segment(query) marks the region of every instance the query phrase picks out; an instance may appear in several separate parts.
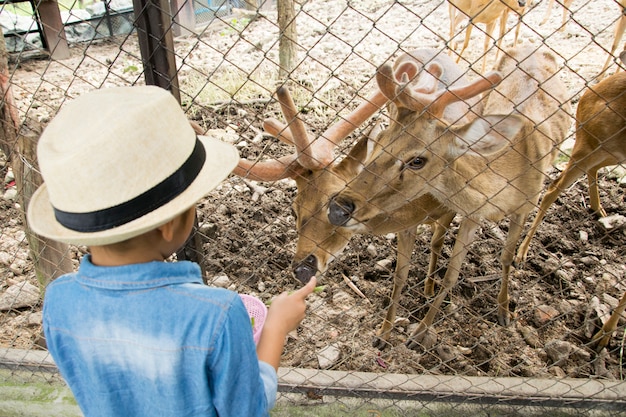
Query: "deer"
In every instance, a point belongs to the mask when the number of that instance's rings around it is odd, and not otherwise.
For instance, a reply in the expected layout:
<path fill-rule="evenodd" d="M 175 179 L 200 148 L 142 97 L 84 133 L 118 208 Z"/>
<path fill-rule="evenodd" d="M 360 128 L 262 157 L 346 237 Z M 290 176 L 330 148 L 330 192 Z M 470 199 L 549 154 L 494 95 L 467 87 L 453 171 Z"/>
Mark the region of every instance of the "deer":
<path fill-rule="evenodd" d="M 535 218 L 516 255 L 515 262 L 519 264 L 525 262 L 532 239 L 548 210 L 562 192 L 568 188 L 583 175 L 587 175 L 590 204 L 591 209 L 597 217 L 605 217 L 606 213 L 600 201 L 597 179 L 598 170 L 606 166 L 626 163 L 626 72 L 619 72 L 605 79 L 594 86 L 589 86 L 580 99 L 576 111 L 576 139 L 568 164 L 558 177 L 551 182 L 544 195 Z M 616 330 L 619 318 L 626 308 L 626 292 L 607 322 L 602 327 L 591 339 L 591 345 L 598 353 L 606 347 L 612 334 Z M 622 62 L 626 61 L 626 50 L 619 55 Z"/>
<path fill-rule="evenodd" d="M 373 218 L 355 228 L 337 227 L 329 222 L 328 216 L 341 216 L 342 212 L 328 213 L 328 203 L 332 195 L 340 191 L 354 178 L 365 163 L 376 132 L 360 139 L 343 159 L 335 161 L 332 152 L 339 142 L 387 102 L 387 98 L 379 92 L 373 95 L 350 115 L 331 127 L 317 139 L 308 135 L 287 89 L 281 87 L 277 94 L 287 126 L 275 119 L 267 119 L 264 123 L 264 130 L 296 148 L 296 152 L 283 158 L 257 162 L 242 159 L 234 173 L 239 176 L 258 181 L 274 181 L 284 178 L 291 178 L 296 181 L 297 191 L 293 206 L 298 234 L 297 246 L 292 264 L 292 271 L 295 278 L 305 284 L 314 275 L 324 273 L 334 258 L 340 254 L 354 235 L 359 233 L 378 235 L 397 233 L 397 261 L 393 276 L 393 286 L 391 298 L 385 317 L 372 344 L 382 349 L 387 345 L 394 323 L 401 294 L 407 280 L 412 252 L 416 236 L 416 226 L 430 223 L 432 232 L 429 266 L 425 286 L 425 293 L 434 294 L 433 277 L 445 234 L 455 214 L 431 196 L 427 194 L 404 205 L 393 211 Z M 447 74 L 439 82 L 442 87 L 467 84 L 463 72 L 447 54 L 434 49 L 419 49 L 402 54 L 395 62 L 396 67 L 410 66 L 411 76 L 416 78 L 426 64 L 436 62 L 447 70 Z M 455 103 L 446 109 L 445 116 L 453 122 L 465 122 L 483 110 L 478 99 L 471 99 L 466 102 Z"/>
<path fill-rule="evenodd" d="M 556 156 L 558 147 L 567 134 L 571 121 L 567 89 L 558 76 L 559 67 L 555 57 L 549 52 L 526 47 L 507 50 L 495 69 L 467 85 L 443 90 L 428 79 L 414 87 L 406 83 L 407 77 L 386 64 L 378 70 L 376 79 L 380 89 L 399 109 L 396 119 L 378 135 L 376 146 L 366 165 L 352 182 L 331 200 L 330 205 L 345 211 L 348 226 L 365 222 L 387 210 L 391 212 L 399 206 L 428 193 L 462 217 L 447 269 L 438 293 L 429 306 L 427 313 L 412 333 L 407 343 L 410 348 L 432 349 L 438 337 L 432 325 L 443 301 L 458 280 L 463 262 L 482 220 L 499 221 L 507 217 L 509 221 L 509 230 L 501 257 L 502 271 L 500 290 L 497 297 L 497 317 L 500 324 L 506 327 L 510 322 L 508 281 L 516 246 L 529 213 L 535 208 L 549 167 Z M 452 103 L 474 97 L 486 91 L 483 115 L 467 123 L 451 124 L 442 118 L 443 111 Z M 434 80 L 441 75 L 445 69 L 432 62 L 425 68 Z"/>
<path fill-rule="evenodd" d="M 506 31 L 506 24 L 509 12 L 512 11 L 516 13 L 521 17 L 524 13 L 526 9 L 526 0 L 449 0 L 450 40 L 454 38 L 456 29 L 463 19 L 468 18 L 469 22 L 465 30 L 465 37 L 463 46 L 457 58 L 458 63 L 469 44 L 473 25 L 480 23 L 486 24 L 482 63 L 482 72 L 485 72 L 487 54 L 489 43 L 496 25 L 499 20 L 500 30 L 499 37 L 497 41 L 496 61 L 498 59 L 501 48 L 501 44 Z M 514 41 L 514 45 L 517 45 L 521 24 L 521 20 L 517 23 Z M 452 43 L 452 50 L 457 49 Z"/>
<path fill-rule="evenodd" d="M 617 0 L 621 7 L 622 11 L 621 15 L 617 22 L 614 32 L 614 38 L 609 54 L 605 63 L 597 78 L 599 80 L 603 79 L 605 75 L 607 70 L 613 61 L 615 51 L 617 50 L 618 46 L 622 39 L 624 32 L 626 28 L 626 0 Z M 618 65 L 617 72 L 620 68 Z"/>
<path fill-rule="evenodd" d="M 567 21 L 570 8 L 574 0 L 563 0 L 558 3 L 561 4 L 563 8 L 562 22 L 559 31 L 564 31 Z M 549 20 L 555 1 L 556 0 L 549 0 L 547 9 L 542 20 L 539 24 L 541 26 L 545 24 Z"/>

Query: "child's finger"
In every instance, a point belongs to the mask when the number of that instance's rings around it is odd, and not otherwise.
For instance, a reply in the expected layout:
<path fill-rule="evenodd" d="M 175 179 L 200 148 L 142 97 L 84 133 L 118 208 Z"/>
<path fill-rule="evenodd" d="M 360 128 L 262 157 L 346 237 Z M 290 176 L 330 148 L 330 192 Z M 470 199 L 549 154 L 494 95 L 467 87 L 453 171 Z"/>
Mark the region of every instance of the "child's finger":
<path fill-rule="evenodd" d="M 293 293 L 292 296 L 296 295 L 304 299 L 310 294 L 314 291 L 314 289 L 316 286 L 317 281 L 315 276 L 313 276 L 306 285 L 302 287 Z"/>

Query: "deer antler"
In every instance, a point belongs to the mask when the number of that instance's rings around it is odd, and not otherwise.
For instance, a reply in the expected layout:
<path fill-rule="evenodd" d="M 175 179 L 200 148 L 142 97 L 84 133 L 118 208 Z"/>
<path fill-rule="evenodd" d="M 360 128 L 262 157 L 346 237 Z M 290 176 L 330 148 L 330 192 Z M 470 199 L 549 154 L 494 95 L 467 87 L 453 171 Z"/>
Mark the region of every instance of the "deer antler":
<path fill-rule="evenodd" d="M 419 79 L 411 81 L 411 75 L 417 74 L 417 66 L 411 62 L 405 62 L 393 72 L 391 65 L 386 64 L 379 68 L 376 78 L 380 89 L 386 97 L 394 102 L 398 108 L 404 108 L 420 113 L 426 110 L 432 117 L 441 118 L 445 109 L 448 105 L 457 101 L 466 100 L 494 87 L 502 80 L 501 74 L 494 71 L 467 85 L 446 88 L 437 90 L 437 86 L 444 69 L 439 63 L 434 62 L 429 64 L 419 75 Z"/>
<path fill-rule="evenodd" d="M 296 153 L 276 159 L 265 161 L 252 161 L 242 158 L 233 172 L 236 175 L 259 181 L 273 181 L 289 177 L 295 177 L 302 174 L 306 170 L 318 170 L 329 166 L 333 160 L 333 150 L 343 138 L 347 136 L 387 103 L 387 96 L 377 91 L 357 107 L 354 111 L 331 126 L 319 137 L 313 138 L 307 133 L 303 122 L 298 116 L 298 111 L 287 89 L 282 87 L 277 90 L 277 95 L 283 115 L 287 121 L 286 125 L 273 118 L 267 119 L 264 123 L 264 129 L 284 142 L 295 145 Z"/>

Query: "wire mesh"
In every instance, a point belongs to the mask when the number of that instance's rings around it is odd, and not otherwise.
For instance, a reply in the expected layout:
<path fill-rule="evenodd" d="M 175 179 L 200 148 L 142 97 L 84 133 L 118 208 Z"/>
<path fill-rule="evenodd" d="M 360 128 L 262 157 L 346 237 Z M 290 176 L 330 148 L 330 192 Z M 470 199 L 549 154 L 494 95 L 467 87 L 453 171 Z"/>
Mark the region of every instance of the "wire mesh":
<path fill-rule="evenodd" d="M 400 119 L 394 106 L 383 109 L 338 142 L 330 166 L 309 170 L 296 179 L 257 181 L 232 175 L 199 203 L 195 242 L 177 256 L 199 260 L 209 285 L 219 285 L 269 301 L 276 294 L 299 286 L 297 267 L 314 271 L 325 290 L 310 297 L 307 318 L 286 343 L 281 372 L 281 400 L 289 404 L 332 404 L 355 415 L 434 415 L 602 415 L 624 415 L 624 371 L 625 317 L 622 313 L 605 349 L 595 352 L 590 340 L 615 309 L 626 290 L 624 254 L 624 198 L 625 170 L 620 165 L 601 168 L 597 182 L 606 216 L 600 218 L 590 210 L 589 189 L 585 174 L 562 192 L 546 214 L 530 244 L 527 262 L 514 265 L 509 276 L 510 324 L 498 324 L 498 301 L 502 272 L 500 257 L 511 222 L 478 219 L 479 228 L 459 271 L 459 281 L 449 292 L 434 317 L 435 342 L 430 346 L 406 346 L 433 299 L 425 291 L 432 233 L 428 223 L 441 212 L 426 213 L 418 223 L 412 215 L 385 211 L 367 226 L 337 227 L 328 222 L 329 199 L 355 180 L 349 161 L 363 161 L 367 150 L 362 140 L 377 121 L 384 127 Z M 26 363 L 34 376 L 48 375 L 49 364 L 41 331 L 41 282 L 32 260 L 49 244 L 30 241 L 23 221 L 24 190 L 17 190 L 14 176 L 37 171 L 36 161 L 23 155 L 24 141 L 33 141 L 65 102 L 93 89 L 144 83 L 142 60 L 128 5 L 106 3 L 121 21 L 87 18 L 83 11 L 104 5 L 60 4 L 61 11 L 78 19 L 63 19 L 71 57 L 63 60 L 49 60 L 42 45 L 30 42 L 9 44 L 12 29 L 3 24 L 9 55 L 8 79 L 15 102 L 21 136 L 3 145 L 4 197 L 0 249 L 0 362 L 11 369 Z M 474 81 L 496 64 L 498 29 L 483 51 L 486 25 L 477 20 L 466 50 L 459 56 L 468 19 L 455 26 L 451 43 L 448 1 L 339 1 L 317 0 L 296 3 L 296 55 L 287 84 L 307 131 L 315 138 L 346 116 L 377 89 L 376 70 L 408 51 L 428 47 L 450 55 L 466 79 Z M 276 4 L 262 3 L 250 11 L 243 2 L 192 2 L 193 25 L 174 17 L 185 33 L 174 41 L 181 102 L 187 114 L 207 132 L 236 145 L 244 159 L 264 161 L 289 154 L 295 150 L 264 131 L 263 121 L 271 116 L 286 123 L 274 95 L 279 84 L 280 41 Z M 502 38 L 502 49 L 511 48 L 520 21 L 519 45 L 549 51 L 558 61 L 558 78 L 567 88 L 561 109 L 570 104 L 568 126 L 555 159 L 546 172 L 539 194 L 562 172 L 571 155 L 576 135 L 576 110 L 582 94 L 600 81 L 605 64 L 610 64 L 604 78 L 618 71 L 620 51 L 613 46 L 624 7 L 616 0 L 557 2 L 546 20 L 549 1 L 528 3 L 520 19 L 511 4 Z M 410 258 L 392 329 L 381 339 L 379 331 L 388 311 L 400 249 Z M 444 238 L 434 279 L 436 292 L 440 289 L 463 216 L 455 216 Z M 69 247 L 57 257 L 75 268 L 86 247 Z M 0 16 L 18 20 L 9 3 L 3 3 Z M 537 211 L 533 209 L 529 218 L 523 220 L 523 239 Z M 413 195 L 405 195 L 408 213 L 414 213 Z M 623 140 L 613 156 L 624 161 Z M 31 50 L 42 52 L 44 59 L 31 59 Z M 542 129 L 545 120 L 533 120 L 533 129 Z M 24 39 L 37 29 L 31 22 Z M 616 109 L 615 124 L 625 114 Z M 369 199 L 369 189 L 358 190 Z"/>

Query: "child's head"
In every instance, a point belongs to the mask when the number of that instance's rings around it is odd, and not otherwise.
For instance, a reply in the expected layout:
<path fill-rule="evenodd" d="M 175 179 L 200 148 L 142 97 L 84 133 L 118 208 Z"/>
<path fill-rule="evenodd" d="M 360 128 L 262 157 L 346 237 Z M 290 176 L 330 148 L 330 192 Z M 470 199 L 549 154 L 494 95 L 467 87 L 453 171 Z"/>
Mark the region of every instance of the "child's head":
<path fill-rule="evenodd" d="M 38 159 L 44 183 L 33 195 L 28 208 L 28 222 L 33 231 L 46 237 L 66 243 L 101 246 L 124 241 L 154 229 L 187 211 L 208 192 L 217 186 L 235 167 L 239 159 L 236 149 L 230 145 L 215 139 L 196 135 L 179 104 L 169 92 L 157 86 L 107 88 L 85 94 L 65 105 L 44 131 L 38 143 Z"/>

